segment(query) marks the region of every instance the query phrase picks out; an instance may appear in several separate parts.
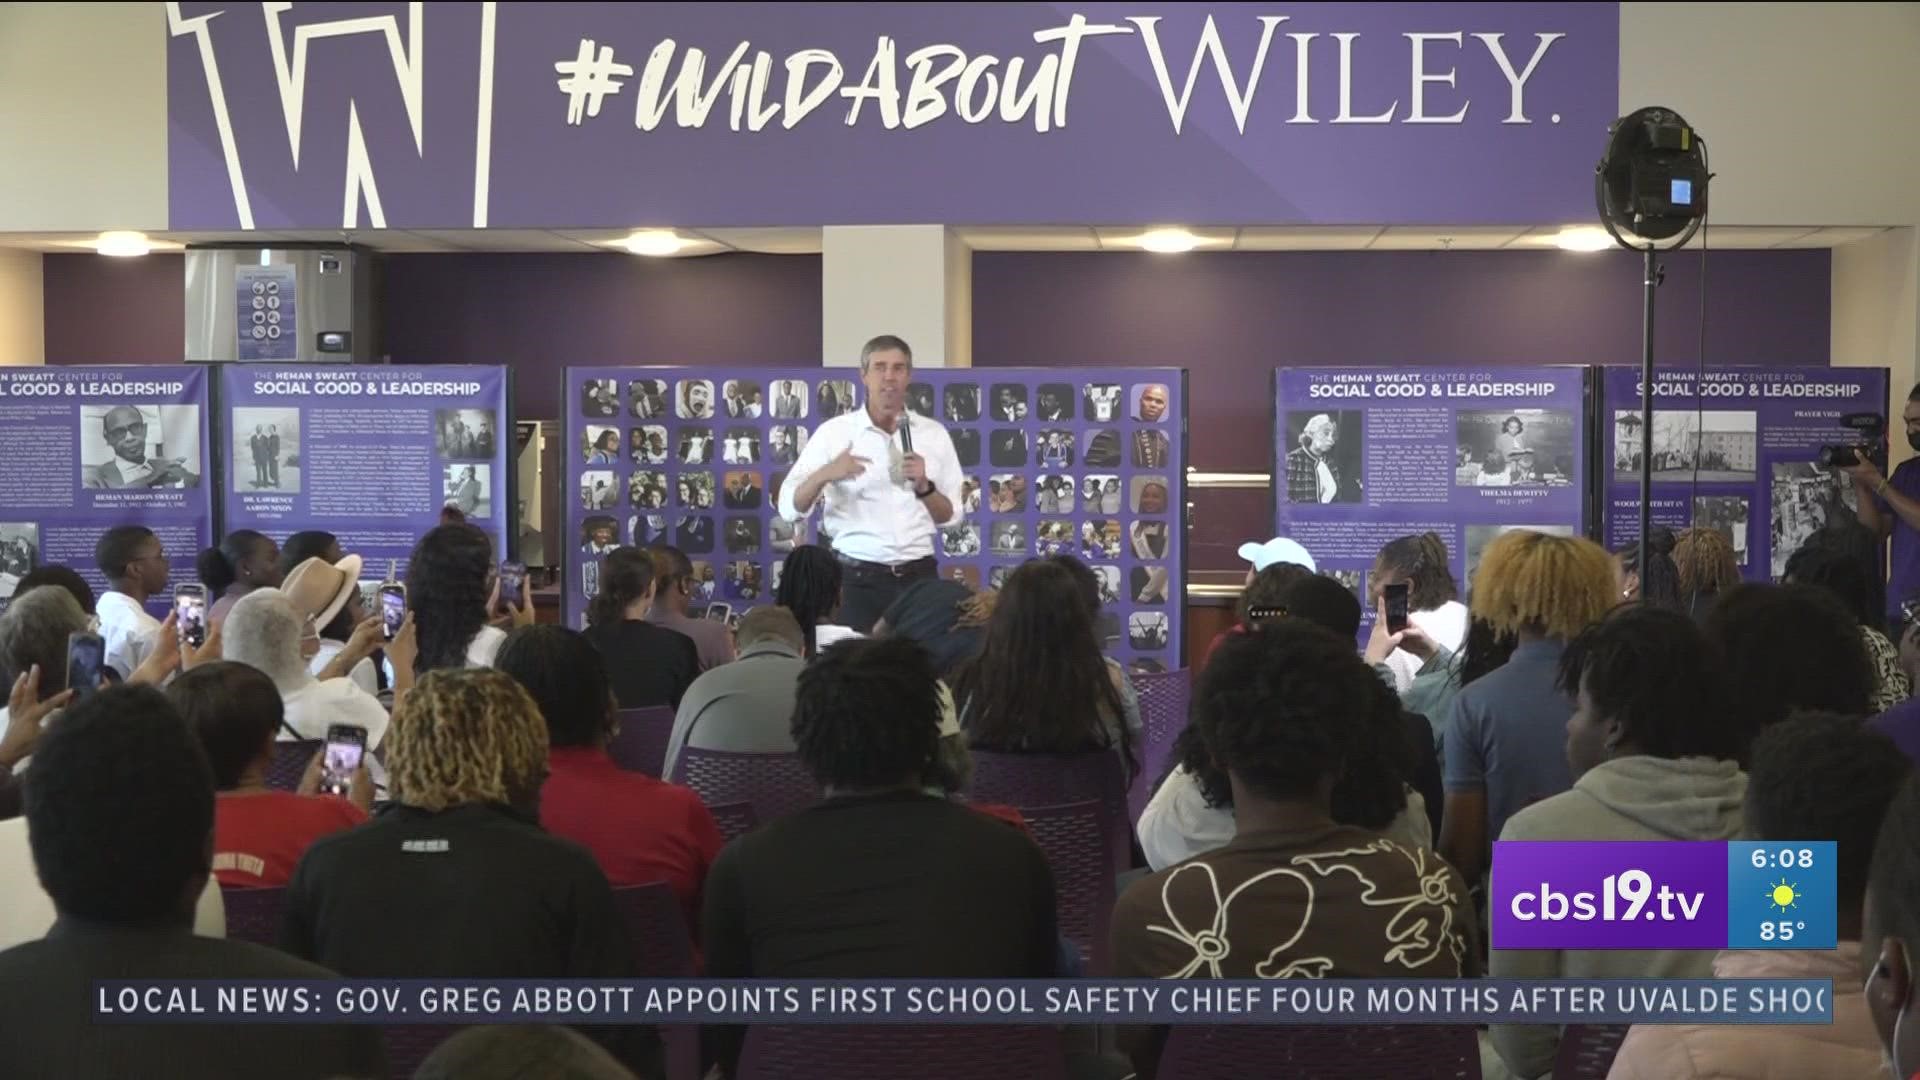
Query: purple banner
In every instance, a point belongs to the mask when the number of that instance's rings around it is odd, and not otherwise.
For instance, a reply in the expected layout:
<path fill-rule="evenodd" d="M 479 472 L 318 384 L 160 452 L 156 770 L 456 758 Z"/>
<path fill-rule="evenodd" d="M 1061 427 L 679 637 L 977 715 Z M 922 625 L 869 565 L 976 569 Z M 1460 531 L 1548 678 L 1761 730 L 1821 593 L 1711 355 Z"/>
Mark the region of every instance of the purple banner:
<path fill-rule="evenodd" d="M 116 525 L 141 524 L 155 531 L 172 563 L 174 583 L 192 581 L 194 558 L 212 540 L 211 480 L 207 476 L 209 411 L 207 373 L 197 366 L 0 368 L 0 480 L 0 610 L 9 601 L 20 577 L 39 565 L 62 564 L 82 573 L 98 594 L 109 587 L 96 566 L 95 546 L 102 533 Z M 164 617 L 172 598 L 162 593 L 148 602 L 155 617 Z"/>
<path fill-rule="evenodd" d="M 1586 369 L 1575 367 L 1461 369 L 1350 367 L 1278 370 L 1273 494 L 1277 534 L 1302 543 L 1321 570 L 1348 585 L 1364 603 L 1363 636 L 1376 616 L 1368 576 L 1383 545 L 1402 536 L 1433 532 L 1446 544 L 1463 601 L 1483 551 L 1495 536 L 1517 528 L 1573 536 L 1584 529 Z"/>
<path fill-rule="evenodd" d="M 391 562 L 402 576 L 415 541 L 438 524 L 443 507 L 452 506 L 493 537 L 497 558 L 505 559 L 509 505 L 508 449 L 513 434 L 504 368 L 468 366 L 390 367 L 282 365 L 232 365 L 223 369 L 222 406 L 226 420 L 225 528 L 252 528 L 282 541 L 293 532 L 318 528 L 336 534 L 343 548 L 363 558 L 367 580 L 383 580 Z"/>
<path fill-rule="evenodd" d="M 1076 555 L 1100 577 L 1104 602 L 1101 631 L 1108 654 L 1139 670 L 1181 667 L 1185 388 L 1179 369 L 993 369 L 916 369 L 907 404 L 921 422 L 942 422 L 952 437 L 965 478 L 962 524 L 940 530 L 936 553 L 941 574 L 975 587 L 997 587 L 1007 572 L 1028 559 L 1060 553 Z M 587 601 L 597 590 L 600 556 L 622 544 L 671 543 L 693 559 L 708 617 L 735 621 L 746 609 L 772 601 L 781 563 L 795 545 L 816 541 L 817 513 L 796 529 L 775 510 L 781 486 L 812 430 L 824 420 L 865 407 L 858 369 L 706 368 L 592 367 L 567 371 L 569 491 L 565 608 L 568 625 L 583 626 Z"/>
<path fill-rule="evenodd" d="M 1584 220 L 1592 215 L 1591 173 L 1618 107 L 1618 3 L 1144 4 L 431 4 L 238 5 L 190 2 L 168 6 L 169 224 L 177 229 L 372 227 L 629 229 L 637 225 L 756 226 L 930 222 L 1009 225 L 1072 222 L 1505 224 Z"/>
<path fill-rule="evenodd" d="M 1728 931 L 1726 843 L 1668 842 L 1526 842 L 1496 841 L 1488 900 L 1492 949 L 1720 949 L 1726 947 Z"/>
<path fill-rule="evenodd" d="M 1703 381 L 1692 371 L 1663 370 L 1655 372 L 1653 523 L 1680 530 L 1690 526 L 1713 528 L 1727 537 L 1747 580 L 1776 581 L 1784 572 L 1787 558 L 1840 507 L 1858 512 L 1853 484 L 1818 463 L 1822 446 L 1859 443 L 1859 433 L 1840 426 L 1843 414 L 1866 412 L 1886 416 L 1888 405 L 1888 372 L 1868 368 L 1722 369 L 1707 371 Z M 1638 369 L 1616 367 L 1604 370 L 1605 461 L 1611 465 L 1605 487 L 1606 543 L 1617 550 L 1637 541 L 1642 441 L 1641 382 Z"/>

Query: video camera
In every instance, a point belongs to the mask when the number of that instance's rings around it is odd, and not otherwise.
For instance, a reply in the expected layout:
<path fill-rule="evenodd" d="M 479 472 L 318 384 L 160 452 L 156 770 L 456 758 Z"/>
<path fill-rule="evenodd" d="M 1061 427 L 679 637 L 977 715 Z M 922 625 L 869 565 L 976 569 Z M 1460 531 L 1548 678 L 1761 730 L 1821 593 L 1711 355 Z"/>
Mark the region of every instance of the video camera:
<path fill-rule="evenodd" d="M 1889 447 L 1886 440 L 1887 424 L 1885 417 L 1877 413 L 1864 412 L 1846 414 L 1839 420 L 1842 426 L 1859 433 L 1861 442 L 1851 445 L 1831 445 L 1820 447 L 1818 461 L 1823 468 L 1843 468 L 1858 464 L 1863 456 L 1884 471 Z"/>

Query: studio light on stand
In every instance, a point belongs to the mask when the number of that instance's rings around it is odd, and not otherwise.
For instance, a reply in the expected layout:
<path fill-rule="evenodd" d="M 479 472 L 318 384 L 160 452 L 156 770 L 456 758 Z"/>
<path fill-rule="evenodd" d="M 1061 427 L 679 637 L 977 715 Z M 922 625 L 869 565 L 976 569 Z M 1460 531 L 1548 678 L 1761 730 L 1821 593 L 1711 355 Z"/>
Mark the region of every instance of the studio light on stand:
<path fill-rule="evenodd" d="M 1646 573 L 1651 522 L 1655 296 L 1665 273 L 1656 260 L 1659 253 L 1683 248 L 1697 232 L 1707 213 L 1710 173 L 1704 142 L 1687 122 L 1671 109 L 1649 106 L 1613 122 L 1606 150 L 1596 169 L 1595 192 L 1597 211 L 1607 232 L 1618 245 L 1644 254 L 1643 347 L 1641 374 L 1641 462 L 1638 555 L 1641 575 Z"/>

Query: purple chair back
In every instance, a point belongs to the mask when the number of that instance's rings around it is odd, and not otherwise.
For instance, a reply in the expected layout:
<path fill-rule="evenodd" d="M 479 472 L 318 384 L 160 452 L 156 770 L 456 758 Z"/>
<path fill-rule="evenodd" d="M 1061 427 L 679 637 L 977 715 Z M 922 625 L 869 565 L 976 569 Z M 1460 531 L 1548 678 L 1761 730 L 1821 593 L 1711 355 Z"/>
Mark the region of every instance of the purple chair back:
<path fill-rule="evenodd" d="M 221 891 L 225 913 L 226 937 L 277 948 L 285 898 L 284 887 L 258 888 L 223 887 Z"/>
<path fill-rule="evenodd" d="M 975 771 L 966 793 L 973 802 L 1010 805 L 1024 812 L 1034 808 L 1081 802 L 1098 802 L 1107 817 L 1104 826 L 1117 868 L 1131 864 L 1131 836 L 1126 824 L 1127 802 L 1121 760 L 1114 750 L 1098 750 L 1075 754 L 1011 753 L 976 749 L 971 752 Z"/>
<path fill-rule="evenodd" d="M 1153 789 L 1168 767 L 1173 744 L 1188 722 L 1192 688 L 1192 671 L 1185 669 L 1165 672 L 1130 672 L 1129 676 L 1138 697 L 1143 729 L 1143 746 L 1138 750 L 1144 767 L 1129 787 L 1129 823 L 1136 823 L 1152 794 Z"/>
<path fill-rule="evenodd" d="M 1604 1080 L 1610 1073 L 1612 1064 L 1630 1028 L 1625 1025 L 1568 1025 L 1563 1029 L 1552 1074 L 1553 1080 Z"/>
<path fill-rule="evenodd" d="M 265 782 L 268 787 L 275 790 L 296 791 L 310 761 L 322 746 L 322 740 L 283 740 L 275 743 L 273 756 Z"/>
<path fill-rule="evenodd" d="M 751 804 L 743 802 L 721 804 L 709 807 L 709 812 L 715 822 L 723 842 L 729 842 L 757 826 L 758 820 Z"/>
<path fill-rule="evenodd" d="M 820 802 L 820 789 L 796 754 L 781 752 L 741 752 L 710 750 L 686 747 L 676 760 L 672 781 L 691 787 L 708 807 L 744 802 L 751 807 L 756 823 L 765 823 Z"/>
<path fill-rule="evenodd" d="M 1047 1025 L 994 1026 L 924 1026 L 887 1024 L 861 1027 L 756 1025 L 748 1029 L 734 1077 L 738 1080 L 895 1080 L 908 1076 L 920 1080 L 979 1080 L 1004 1077 L 1025 1080 L 1064 1080 L 1067 1071 L 1061 1035 Z"/>
<path fill-rule="evenodd" d="M 1170 1026 L 1157 1071 L 1158 1080 L 1238 1080 L 1243 1077 L 1272 1076 L 1312 1077 L 1316 1080 L 1479 1080 L 1482 1075 L 1476 1031 L 1472 1026 L 1409 1025 L 1356 1025 L 1333 1027 L 1282 1025 L 1239 1025 L 1195 1026 Z"/>
<path fill-rule="evenodd" d="M 1116 879 L 1120 868 L 1114 860 L 1112 844 L 1102 842 L 1111 823 L 1108 811 L 1098 802 L 1088 801 L 1048 807 L 1021 808 L 1029 831 L 1044 854 L 1054 876 L 1058 932 L 1078 948 L 1091 976 L 1102 977 L 1109 974 L 1109 930 L 1116 897 Z"/>
<path fill-rule="evenodd" d="M 668 744 L 675 717 L 674 711 L 669 705 L 619 711 L 619 729 L 607 748 L 610 756 L 621 768 L 661 779 Z"/>
<path fill-rule="evenodd" d="M 638 978 L 690 978 L 696 975 L 693 944 L 678 898 L 665 882 L 618 888 L 613 891 L 616 903 L 623 916 L 636 954 Z M 668 1080 L 697 1080 L 700 1062 L 699 1029 L 696 1025 L 663 1025 L 661 1030 Z"/>

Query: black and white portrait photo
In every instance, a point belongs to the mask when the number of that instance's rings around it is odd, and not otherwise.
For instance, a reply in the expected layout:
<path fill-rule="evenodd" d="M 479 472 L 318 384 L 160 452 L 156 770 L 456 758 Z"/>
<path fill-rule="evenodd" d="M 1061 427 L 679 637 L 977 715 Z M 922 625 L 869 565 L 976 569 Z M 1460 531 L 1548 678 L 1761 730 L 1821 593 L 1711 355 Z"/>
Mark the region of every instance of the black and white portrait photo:
<path fill-rule="evenodd" d="M 760 435 L 757 428 L 740 426 L 728 428 L 723 442 L 722 455 L 723 463 L 733 465 L 757 464 L 761 457 Z"/>
<path fill-rule="evenodd" d="M 1027 462 L 1027 433 L 1020 428 L 994 429 L 990 435 L 989 461 L 991 465 L 1004 468 L 1025 466 Z"/>
<path fill-rule="evenodd" d="M 784 420 L 797 420 L 807 418 L 809 410 L 809 389 L 805 382 L 798 380 L 776 380 L 772 386 L 773 402 L 773 418 Z"/>
<path fill-rule="evenodd" d="M 611 466 L 619 463 L 621 455 L 621 432 L 619 427 L 588 425 L 583 429 L 581 450 L 585 464 L 600 466 Z"/>
<path fill-rule="evenodd" d="M 807 427 L 790 424 L 777 424 L 770 428 L 768 434 L 769 443 L 768 452 L 771 463 L 785 465 L 793 465 L 805 447 L 808 437 Z"/>
<path fill-rule="evenodd" d="M 982 484 L 978 476 L 964 476 L 962 480 L 961 495 L 961 512 L 968 515 L 976 515 L 980 512 L 982 497 Z"/>
<path fill-rule="evenodd" d="M 1103 606 L 1120 603 L 1120 583 L 1121 579 L 1119 567 L 1111 565 L 1096 565 L 1091 567 L 1099 586 L 1100 601 Z"/>
<path fill-rule="evenodd" d="M 582 386 L 580 404 L 582 415 L 588 418 L 609 418 L 619 415 L 620 407 L 617 381 L 609 379 L 587 380 Z"/>
<path fill-rule="evenodd" d="M 267 492 L 294 494 L 301 492 L 300 439 L 301 418 L 299 410 L 285 407 L 237 407 L 232 410 L 231 484 L 236 492 Z M 445 438 L 445 428 L 439 433 Z"/>
<path fill-rule="evenodd" d="M 677 417 L 684 420 L 711 420 L 715 414 L 714 387 L 711 380 L 701 379 L 683 379 L 677 384 L 675 408 Z"/>
<path fill-rule="evenodd" d="M 763 415 L 764 407 L 760 384 L 751 380 L 730 379 L 722 384 L 722 397 L 726 416 L 735 419 L 758 419 Z"/>
<path fill-rule="evenodd" d="M 1073 385 L 1065 383 L 1042 383 L 1037 388 L 1034 418 L 1043 422 L 1064 422 L 1074 420 L 1076 396 Z"/>
<path fill-rule="evenodd" d="M 1166 648 L 1169 640 L 1169 619 L 1165 612 L 1149 612 L 1135 611 L 1128 616 L 1128 634 L 1130 646 L 1140 650 L 1157 650 Z"/>
<path fill-rule="evenodd" d="M 1133 386 L 1131 395 L 1132 401 L 1131 415 L 1136 420 L 1148 423 L 1161 423 L 1167 419 L 1170 397 L 1168 387 L 1160 382 Z"/>
<path fill-rule="evenodd" d="M 667 473 L 656 470 L 641 470 L 633 473 L 629 479 L 629 503 L 633 508 L 646 510 L 655 510 L 667 507 Z"/>
<path fill-rule="evenodd" d="M 989 511 L 995 514 L 1024 513 L 1028 507 L 1027 481 L 1024 474 L 991 474 L 988 483 L 987 503 Z"/>
<path fill-rule="evenodd" d="M 1026 385 L 1011 383 L 997 383 L 992 386 L 990 395 L 992 403 L 990 417 L 996 423 L 1021 423 L 1028 417 L 1028 393 Z"/>
<path fill-rule="evenodd" d="M 996 521 L 991 527 L 989 538 L 990 548 L 993 553 L 999 555 L 1024 555 L 1026 551 L 1026 531 L 1024 523 L 1019 521 Z"/>
<path fill-rule="evenodd" d="M 685 509 L 710 510 L 715 506 L 715 478 L 711 472 L 680 473 L 676 482 L 676 504 Z"/>
<path fill-rule="evenodd" d="M 1291 436 L 1291 447 L 1284 456 L 1288 502 L 1327 504 L 1360 502 L 1361 498 L 1362 433 L 1364 426 L 1364 414 L 1358 411 L 1318 412 L 1292 411 L 1285 416 L 1285 429 Z"/>
<path fill-rule="evenodd" d="M 1065 429 L 1049 429 L 1039 433 L 1035 442 L 1035 464 L 1042 468 L 1053 470 L 1068 468 L 1074 465 L 1076 432 Z"/>
<path fill-rule="evenodd" d="M 629 433 L 631 461 L 636 465 L 662 465 L 668 463 L 670 455 L 667 428 L 663 425 L 646 425 L 631 429 Z"/>
<path fill-rule="evenodd" d="M 820 419 L 826 419 L 853 411 L 858 403 L 854 382 L 847 379 L 827 379 L 818 384 L 815 403 Z"/>
<path fill-rule="evenodd" d="M 1084 392 L 1086 420 L 1099 423 L 1108 423 L 1121 419 L 1120 413 L 1123 389 L 1119 383 L 1094 383 L 1086 386 Z"/>
<path fill-rule="evenodd" d="M 1010 566 L 995 566 L 990 569 L 988 577 L 988 588 L 992 590 L 998 590 L 1003 587 L 1008 576 L 1014 568 Z"/>
<path fill-rule="evenodd" d="M 1750 563 L 1749 541 L 1750 501 L 1747 496 L 1714 495 L 1694 497 L 1692 527 L 1710 529 L 1719 533 L 1727 540 L 1739 565 L 1744 568 Z"/>
<path fill-rule="evenodd" d="M 1772 580 L 1778 581 L 1785 573 L 1787 559 L 1836 514 L 1850 516 L 1858 514 L 1858 497 L 1854 485 L 1841 474 L 1821 467 L 1816 462 L 1776 462 L 1771 465 L 1770 496 L 1770 572 Z"/>
<path fill-rule="evenodd" d="M 1454 477 L 1456 487 L 1515 486 L 1572 486 L 1575 481 L 1578 451 L 1574 413 L 1565 410 L 1517 409 L 1485 411 L 1460 411 L 1456 416 L 1457 453 Z"/>
<path fill-rule="evenodd" d="M 592 556 L 604 556 L 619 547 L 617 524 L 613 517 L 596 515 L 586 518 L 582 523 L 580 540 L 582 553 Z"/>
<path fill-rule="evenodd" d="M 752 510 L 761 508 L 764 493 L 759 475 L 755 471 L 728 471 L 724 476 L 723 501 L 725 508 L 733 510 Z"/>
<path fill-rule="evenodd" d="M 615 474 L 610 470 L 594 470 L 581 473 L 580 486 L 581 507 L 586 510 L 606 510 L 615 508 L 622 494 L 617 487 Z"/>
<path fill-rule="evenodd" d="M 1112 515 L 1122 513 L 1123 498 L 1120 478 L 1116 475 L 1104 474 L 1088 474 L 1082 484 L 1081 499 L 1085 512 Z"/>
<path fill-rule="evenodd" d="M 964 467 L 971 468 L 978 466 L 981 461 L 981 433 L 973 427 L 949 431 L 959 463 Z"/>
<path fill-rule="evenodd" d="M 1077 500 L 1075 478 L 1069 474 L 1058 473 L 1041 476 L 1038 480 L 1035 501 L 1037 509 L 1044 514 L 1071 514 L 1075 512 Z"/>
<path fill-rule="evenodd" d="M 1123 534 L 1120 521 L 1107 519 L 1083 521 L 1082 526 L 1082 558 L 1089 562 L 1118 560 L 1121 556 Z"/>
<path fill-rule="evenodd" d="M 943 556 L 950 558 L 970 558 L 978 556 L 983 552 L 979 525 L 968 524 L 940 530 Z"/>
<path fill-rule="evenodd" d="M 1130 577 L 1130 587 L 1134 602 L 1141 604 L 1164 604 L 1168 597 L 1169 572 L 1167 566 L 1134 567 Z"/>
<path fill-rule="evenodd" d="M 945 387 L 943 408 L 946 421 L 958 423 L 967 423 L 979 420 L 981 415 L 980 396 L 980 387 L 973 383 L 955 383 Z"/>
<path fill-rule="evenodd" d="M 735 554 L 755 554 L 760 550 L 760 523 L 758 517 L 744 516 L 731 516 L 726 519 L 724 528 L 726 551 Z"/>
<path fill-rule="evenodd" d="M 643 420 L 665 420 L 669 415 L 667 382 L 659 379 L 630 380 L 627 387 L 629 412 L 632 417 Z"/>
<path fill-rule="evenodd" d="M 906 407 L 912 413 L 931 419 L 937 419 L 934 387 L 929 383 L 914 382 L 909 385 L 906 396 Z"/>
<path fill-rule="evenodd" d="M 40 547 L 38 526 L 33 523 L 0 523 L 0 599 L 10 599 L 18 587 L 20 580 L 40 564 Z"/>
<path fill-rule="evenodd" d="M 714 455 L 714 438 L 712 429 L 708 427 L 689 427 L 681 429 L 679 440 L 678 455 L 682 464 L 691 465 L 704 465 L 712 463 Z"/>
<path fill-rule="evenodd" d="M 80 409 L 81 484 L 87 489 L 140 489 L 185 490 L 199 487 L 203 473 L 201 458 L 200 414 L 198 405 L 83 405 Z M 298 416 L 295 409 L 261 409 L 261 413 Z M 297 440 L 287 449 L 297 456 Z M 248 490 L 241 474 L 239 491 Z"/>
<path fill-rule="evenodd" d="M 1557 536 L 1571 536 L 1575 534 L 1573 526 L 1563 525 L 1467 525 L 1465 529 L 1465 553 L 1467 582 L 1470 586 L 1486 547 L 1498 536 L 1512 531 L 1528 531 Z"/>
<path fill-rule="evenodd" d="M 1655 411 L 1651 430 L 1654 480 L 1694 480 L 1716 483 L 1752 483 L 1757 475 L 1757 413 L 1753 411 Z M 1623 483 L 1637 481 L 1642 465 L 1643 422 L 1638 410 L 1615 412 L 1615 480 Z"/>
<path fill-rule="evenodd" d="M 443 505 L 458 510 L 470 520 L 492 516 L 491 466 L 483 464 L 448 464 L 443 471 Z"/>
<path fill-rule="evenodd" d="M 449 460 L 491 461 L 495 455 L 497 422 L 494 410 L 470 409 L 440 409 L 435 412 L 436 443 L 440 457 Z"/>

